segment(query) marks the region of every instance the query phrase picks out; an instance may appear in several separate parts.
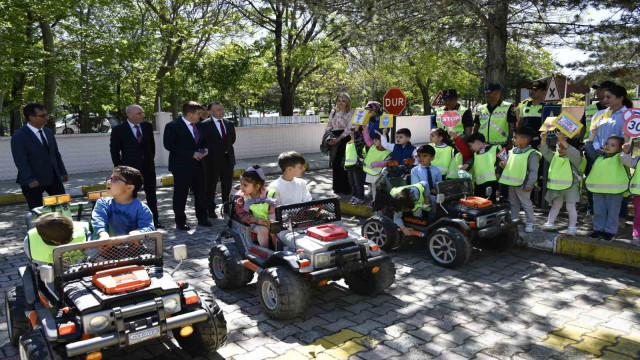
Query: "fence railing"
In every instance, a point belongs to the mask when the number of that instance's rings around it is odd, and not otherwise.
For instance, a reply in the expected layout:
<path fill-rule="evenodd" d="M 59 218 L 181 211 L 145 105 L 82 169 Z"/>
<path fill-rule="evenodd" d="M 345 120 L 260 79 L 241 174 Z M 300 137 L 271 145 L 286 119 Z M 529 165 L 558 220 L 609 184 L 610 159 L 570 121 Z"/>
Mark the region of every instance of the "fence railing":
<path fill-rule="evenodd" d="M 319 115 L 307 115 L 303 116 L 283 116 L 261 117 L 243 117 L 239 118 L 239 125 L 243 127 L 266 126 L 278 125 L 299 124 L 305 124 L 320 123 L 321 121 Z"/>

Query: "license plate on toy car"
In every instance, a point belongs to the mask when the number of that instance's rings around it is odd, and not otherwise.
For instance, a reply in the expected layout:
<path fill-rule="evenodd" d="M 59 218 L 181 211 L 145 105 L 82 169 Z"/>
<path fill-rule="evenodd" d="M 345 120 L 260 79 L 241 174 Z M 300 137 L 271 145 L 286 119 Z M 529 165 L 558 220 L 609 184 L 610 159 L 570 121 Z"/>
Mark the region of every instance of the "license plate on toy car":
<path fill-rule="evenodd" d="M 144 341 L 154 338 L 160 337 L 161 333 L 159 327 L 154 327 L 131 333 L 128 336 L 128 344 L 131 345 Z"/>

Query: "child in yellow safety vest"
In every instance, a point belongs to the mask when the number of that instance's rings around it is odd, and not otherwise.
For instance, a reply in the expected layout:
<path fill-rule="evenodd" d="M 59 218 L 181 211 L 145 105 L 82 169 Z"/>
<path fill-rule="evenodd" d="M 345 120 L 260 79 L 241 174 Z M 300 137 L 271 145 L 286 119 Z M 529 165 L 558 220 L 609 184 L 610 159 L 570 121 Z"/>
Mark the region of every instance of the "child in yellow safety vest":
<path fill-rule="evenodd" d="M 576 204 L 580 199 L 580 187 L 582 176 L 579 170 L 583 160 L 581 153 L 574 147 L 569 144 L 565 135 L 561 133 L 557 133 L 558 143 L 556 147 L 557 151 L 553 152 L 546 144 L 547 138 L 547 132 L 540 133 L 541 144 L 539 149 L 545 159 L 550 163 L 546 185 L 547 191 L 545 195 L 545 200 L 552 205 L 549 213 L 547 222 L 543 226 L 543 230 L 548 231 L 556 230 L 555 221 L 564 203 L 569 216 L 569 225 L 567 230 L 567 234 L 572 235 L 576 235 L 577 231 L 576 225 L 577 221 L 577 216 Z"/>
<path fill-rule="evenodd" d="M 363 169 L 366 174 L 365 183 L 369 184 L 373 202 L 375 201 L 376 191 L 376 182 L 380 177 L 383 170 L 391 156 L 391 151 L 383 147 L 381 141 L 381 135 L 377 132 L 373 134 L 373 139 L 371 139 L 369 129 L 367 124 L 367 128 L 362 132 L 364 140 L 368 148 L 364 160 Z"/>
<path fill-rule="evenodd" d="M 442 128 L 436 128 L 431 130 L 430 135 L 430 140 L 435 151 L 435 157 L 431 163 L 431 164 L 439 169 L 444 181 L 448 178 L 457 178 L 458 166 L 462 164 L 462 156 L 456 156 L 455 148 L 448 132 Z"/>
<path fill-rule="evenodd" d="M 265 186 L 265 177 L 262 169 L 259 165 L 254 165 L 246 170 L 240 177 L 240 191 L 236 194 L 235 207 L 235 214 L 244 222 L 251 225 L 252 232 L 257 234 L 258 242 L 261 247 L 268 247 L 269 241 L 269 228 L 270 220 L 274 220 L 275 209 L 277 202 L 274 197 L 275 190 L 267 190 Z"/>
<path fill-rule="evenodd" d="M 347 173 L 348 181 L 351 188 L 352 195 L 350 202 L 353 206 L 365 203 L 364 194 L 365 173 L 363 170 L 363 164 L 366 153 L 365 143 L 364 143 L 362 131 L 354 127 L 350 129 L 350 135 L 351 139 L 347 144 L 345 150 L 344 166 Z"/>
<path fill-rule="evenodd" d="M 478 133 L 473 133 L 464 140 L 474 154 L 459 167 L 459 169 L 472 172 L 475 185 L 474 195 L 484 197 L 487 188 L 491 187 L 493 190 L 489 198 L 492 201 L 496 202 L 496 192 L 498 189 L 497 175 L 503 170 L 499 165 L 500 160 L 497 155 L 501 149 L 501 145 L 491 145 L 486 143 L 485 135 Z"/>
<path fill-rule="evenodd" d="M 534 129 L 527 127 L 522 127 L 515 130 L 512 142 L 514 146 L 512 150 L 509 151 L 508 160 L 499 162 L 503 170 L 498 183 L 508 186 L 508 197 L 512 219 L 518 219 L 521 206 L 524 210 L 526 219 L 525 232 L 529 233 L 534 231 L 535 221 L 531 193 L 537 180 L 539 162 L 541 157 L 539 153 L 531 147 L 531 143 L 536 134 Z"/>
<path fill-rule="evenodd" d="M 24 249 L 25 253 L 36 267 L 47 264 L 53 264 L 53 250 L 58 246 L 73 243 L 84 242 L 90 240 L 90 235 L 88 223 L 84 222 L 76 222 L 60 213 L 56 212 L 43 214 L 37 218 L 34 228 L 30 230 L 24 240 Z M 65 260 L 72 262 L 76 260 L 84 258 L 82 252 L 65 253 Z"/>
<path fill-rule="evenodd" d="M 620 157 L 622 164 L 630 168 L 635 168 L 634 174 L 630 182 L 629 190 L 633 197 L 635 213 L 633 224 L 633 237 L 632 244 L 640 247 L 640 171 L 638 167 L 640 156 L 633 157 L 630 153 L 631 146 L 629 141 L 622 146 L 623 151 Z"/>
<path fill-rule="evenodd" d="M 601 239 L 609 242 L 614 240 L 618 230 L 618 218 L 624 194 L 628 190 L 629 184 L 628 170 L 621 161 L 620 153 L 625 140 L 618 136 L 610 136 L 602 147 L 602 153 L 594 149 L 593 142 L 598 132 L 598 126 L 592 126 L 591 133 L 585 144 L 585 150 L 587 157 L 596 159 L 585 182 L 587 189 L 593 193 L 593 231 L 589 236 L 595 239 Z"/>

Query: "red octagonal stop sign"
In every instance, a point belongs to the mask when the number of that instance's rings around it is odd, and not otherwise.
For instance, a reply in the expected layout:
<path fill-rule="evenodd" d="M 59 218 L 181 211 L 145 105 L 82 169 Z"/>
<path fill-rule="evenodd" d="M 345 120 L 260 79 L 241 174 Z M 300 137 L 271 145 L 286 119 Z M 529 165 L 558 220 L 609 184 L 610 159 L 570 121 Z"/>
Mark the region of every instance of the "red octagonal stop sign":
<path fill-rule="evenodd" d="M 406 105 L 406 98 L 402 90 L 396 87 L 391 87 L 384 96 L 383 101 L 383 107 L 391 114 L 396 115 L 400 115 L 404 109 Z"/>

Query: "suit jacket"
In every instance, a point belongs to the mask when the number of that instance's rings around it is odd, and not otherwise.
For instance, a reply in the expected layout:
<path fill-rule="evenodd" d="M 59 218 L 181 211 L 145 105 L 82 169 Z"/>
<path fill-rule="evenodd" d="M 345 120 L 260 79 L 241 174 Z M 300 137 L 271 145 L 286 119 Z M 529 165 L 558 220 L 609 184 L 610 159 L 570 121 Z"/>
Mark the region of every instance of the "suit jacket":
<path fill-rule="evenodd" d="M 216 126 L 212 117 L 201 122 L 202 127 L 207 134 L 209 154 L 204 160 L 209 164 L 217 165 L 224 164 L 224 157 L 226 153 L 233 167 L 235 164 L 235 154 L 233 146 L 236 140 L 236 134 L 234 125 L 232 121 L 223 120 L 226 131 L 226 140 L 223 142 L 221 135 Z"/>
<path fill-rule="evenodd" d="M 187 126 L 181 118 L 179 118 L 167 124 L 164 131 L 163 145 L 165 149 L 169 151 L 169 170 L 173 173 L 178 173 L 190 176 L 196 166 L 201 166 L 200 162 L 192 158 L 193 154 L 200 149 L 207 147 L 207 139 L 201 123 L 196 123 L 196 126 L 199 130 L 200 138 L 197 144 L 194 138 Z"/>
<path fill-rule="evenodd" d="M 18 171 L 17 182 L 22 186 L 27 186 L 34 181 L 38 181 L 41 186 L 49 186 L 54 180 L 56 176 L 60 180 L 67 172 L 58 149 L 57 143 L 55 139 L 53 131 L 47 127 L 43 127 L 43 131 L 50 150 L 49 153 L 34 132 L 25 124 L 12 135 L 11 142 L 12 155 Z"/>
<path fill-rule="evenodd" d="M 110 140 L 110 146 L 111 156 L 114 166 L 125 165 L 138 169 L 142 172 L 149 171 L 155 171 L 155 165 L 154 161 L 155 151 L 155 143 L 152 124 L 148 122 L 144 122 L 140 123 L 140 129 L 142 133 L 142 142 L 138 142 L 134 133 L 130 126 L 129 122 L 127 121 L 112 128 Z"/>

